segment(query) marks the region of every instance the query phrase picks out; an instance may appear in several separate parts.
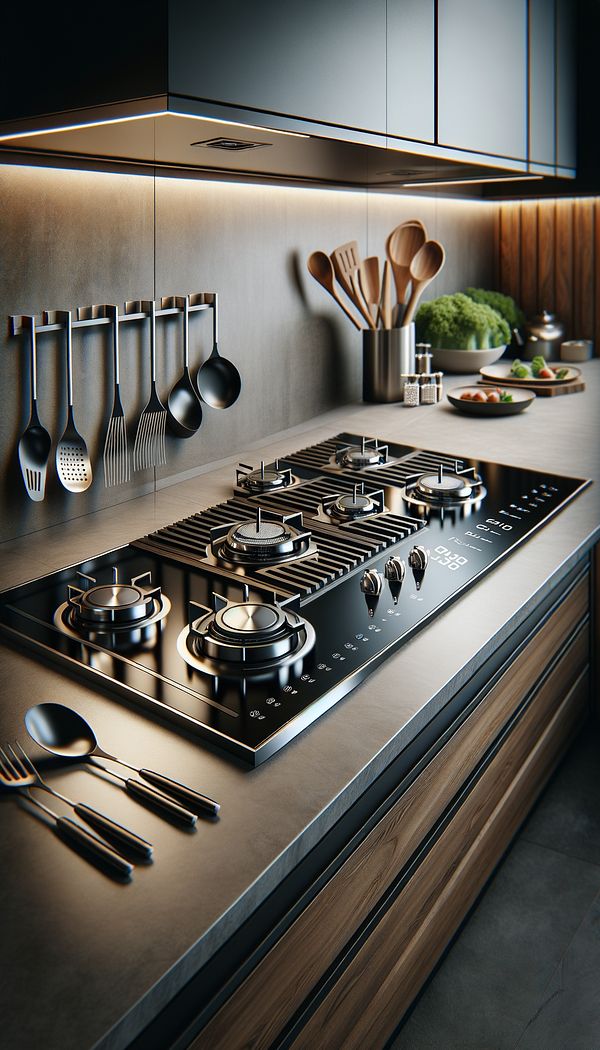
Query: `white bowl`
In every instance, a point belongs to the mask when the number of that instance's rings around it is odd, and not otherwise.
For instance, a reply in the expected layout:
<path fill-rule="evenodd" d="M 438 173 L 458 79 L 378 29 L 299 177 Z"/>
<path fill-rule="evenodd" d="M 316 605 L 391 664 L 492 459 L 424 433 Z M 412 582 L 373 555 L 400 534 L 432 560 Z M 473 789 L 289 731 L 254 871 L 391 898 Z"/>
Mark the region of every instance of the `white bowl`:
<path fill-rule="evenodd" d="M 497 361 L 504 353 L 506 346 L 504 345 L 489 349 L 470 350 L 456 349 L 432 349 L 434 370 L 439 370 L 450 373 L 469 374 L 477 373 L 479 369 Z"/>

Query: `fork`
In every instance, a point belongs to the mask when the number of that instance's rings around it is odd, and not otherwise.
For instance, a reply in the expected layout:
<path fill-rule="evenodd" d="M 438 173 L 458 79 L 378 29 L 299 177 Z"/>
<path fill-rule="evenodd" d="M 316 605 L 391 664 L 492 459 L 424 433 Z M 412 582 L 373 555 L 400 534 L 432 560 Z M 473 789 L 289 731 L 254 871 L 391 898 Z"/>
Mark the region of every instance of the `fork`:
<path fill-rule="evenodd" d="M 7 745 L 9 750 L 25 773 L 28 769 L 36 779 L 35 786 L 58 798 L 73 809 L 76 814 L 101 833 L 104 838 L 113 839 L 117 849 L 123 846 L 148 860 L 153 854 L 153 846 L 148 842 L 133 832 L 86 804 L 79 802 L 75 802 L 63 795 L 45 781 L 18 741 L 17 746 L 24 761 L 19 759 L 11 745 Z"/>
<path fill-rule="evenodd" d="M 8 746 L 14 758 L 10 759 L 5 750 L 0 746 L 0 785 L 5 788 L 16 791 L 54 820 L 54 832 L 70 846 L 82 851 L 90 858 L 108 867 L 115 873 L 123 877 L 129 877 L 135 867 L 100 839 L 71 818 L 60 816 L 32 795 L 29 788 L 37 785 L 37 775 L 28 771 L 9 744 Z"/>
<path fill-rule="evenodd" d="M 150 324 L 151 375 L 151 390 L 150 397 L 139 419 L 135 439 L 133 453 L 133 468 L 137 471 L 164 464 L 166 460 L 165 438 L 167 415 L 167 410 L 159 398 L 156 387 L 156 306 L 154 301 L 144 301 L 141 308 L 149 314 Z"/>
<path fill-rule="evenodd" d="M 120 395 L 119 348 L 119 318 L 118 309 L 115 305 L 103 307 L 107 316 L 112 319 L 113 339 L 113 356 L 114 380 L 113 407 L 105 438 L 103 453 L 104 477 L 106 487 L 123 484 L 130 480 L 130 465 L 126 421 Z"/>

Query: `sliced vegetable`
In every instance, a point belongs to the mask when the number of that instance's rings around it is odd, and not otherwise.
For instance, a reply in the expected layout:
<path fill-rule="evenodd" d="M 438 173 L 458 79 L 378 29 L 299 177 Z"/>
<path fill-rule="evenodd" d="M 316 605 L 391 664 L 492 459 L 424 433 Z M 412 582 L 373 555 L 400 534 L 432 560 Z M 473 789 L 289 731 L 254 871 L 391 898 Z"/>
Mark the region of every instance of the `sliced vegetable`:
<path fill-rule="evenodd" d="M 528 366 L 518 359 L 515 359 L 511 367 L 510 374 L 518 378 L 527 378 L 531 376 L 531 372 Z"/>
<path fill-rule="evenodd" d="M 538 377 L 539 373 L 545 368 L 547 367 L 544 357 L 541 355 L 537 355 L 532 358 L 531 364 L 531 371 L 534 377 Z"/>

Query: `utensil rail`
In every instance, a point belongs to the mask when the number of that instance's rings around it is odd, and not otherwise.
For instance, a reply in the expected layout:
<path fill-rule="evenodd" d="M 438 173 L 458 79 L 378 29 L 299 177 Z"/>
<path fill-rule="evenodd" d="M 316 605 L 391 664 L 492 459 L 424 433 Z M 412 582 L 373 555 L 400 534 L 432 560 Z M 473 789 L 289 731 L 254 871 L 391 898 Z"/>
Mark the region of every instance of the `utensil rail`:
<path fill-rule="evenodd" d="M 104 306 L 93 305 L 76 308 L 76 319 L 72 321 L 72 329 L 78 329 L 113 324 L 113 317 L 108 314 Z M 40 315 L 35 315 L 35 334 L 64 330 L 63 311 L 46 310 Z M 149 310 L 142 309 L 142 300 L 132 300 L 124 302 L 124 313 L 118 316 L 118 323 L 143 320 L 150 316 Z M 216 293 L 212 292 L 189 293 L 189 313 L 216 308 Z M 160 301 L 160 308 L 155 311 L 155 317 L 175 316 L 184 312 L 184 305 L 177 305 L 177 301 L 186 297 L 174 296 L 163 296 Z M 9 335 L 14 336 L 21 335 L 26 328 L 28 315 L 9 315 Z"/>

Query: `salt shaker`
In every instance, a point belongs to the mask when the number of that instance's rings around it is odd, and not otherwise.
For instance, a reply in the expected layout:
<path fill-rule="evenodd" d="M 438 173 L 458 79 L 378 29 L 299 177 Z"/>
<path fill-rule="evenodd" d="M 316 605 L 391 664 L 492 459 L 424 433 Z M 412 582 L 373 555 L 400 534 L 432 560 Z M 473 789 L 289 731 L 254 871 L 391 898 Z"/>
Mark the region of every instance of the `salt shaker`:
<path fill-rule="evenodd" d="M 420 405 L 420 391 L 419 378 L 417 374 L 408 374 L 406 377 L 404 387 L 404 404 L 409 407 L 414 407 Z"/>
<path fill-rule="evenodd" d="M 421 403 L 424 404 L 435 404 L 437 401 L 437 384 L 433 375 L 421 375 L 420 395 Z"/>

